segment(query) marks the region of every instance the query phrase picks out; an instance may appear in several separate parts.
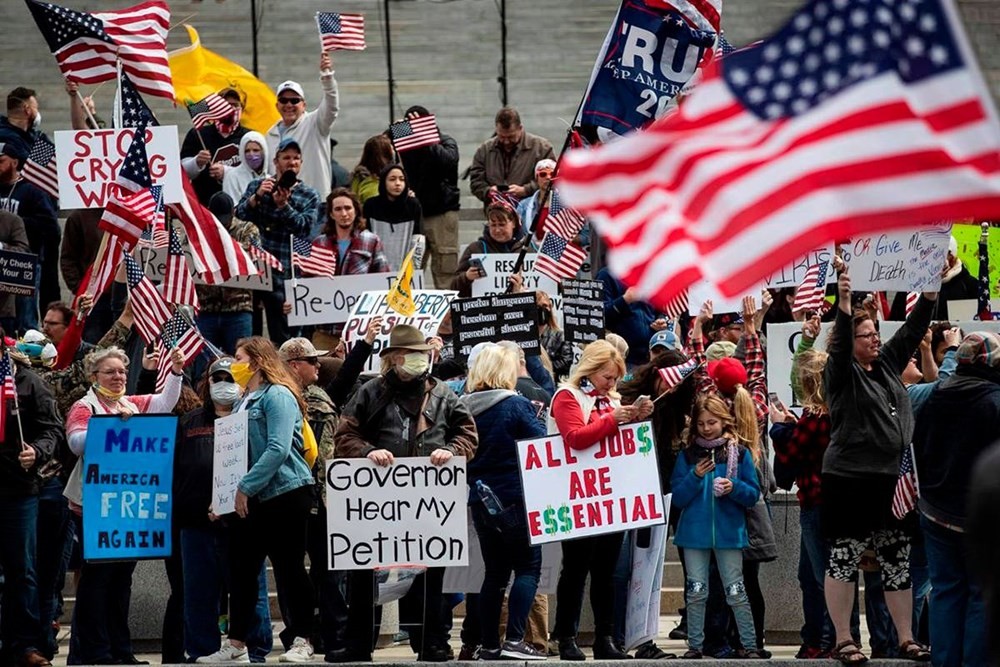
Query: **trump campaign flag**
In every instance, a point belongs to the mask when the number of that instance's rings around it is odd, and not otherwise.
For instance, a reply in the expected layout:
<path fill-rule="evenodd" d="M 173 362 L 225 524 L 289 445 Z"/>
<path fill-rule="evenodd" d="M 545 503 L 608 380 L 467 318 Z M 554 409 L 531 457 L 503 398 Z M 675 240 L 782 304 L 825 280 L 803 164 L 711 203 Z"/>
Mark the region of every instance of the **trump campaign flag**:
<path fill-rule="evenodd" d="M 998 216 L 1000 207 L 1000 126 L 952 1 L 811 0 L 774 37 L 736 52 L 710 65 L 704 80 L 674 113 L 652 124 L 648 129 L 591 151 L 573 151 L 562 161 L 560 187 L 568 202 L 589 217 L 608 245 L 610 271 L 658 306 L 698 279 L 709 279 L 725 296 L 736 296 L 819 244 L 882 228 L 912 227 L 942 219 Z"/>

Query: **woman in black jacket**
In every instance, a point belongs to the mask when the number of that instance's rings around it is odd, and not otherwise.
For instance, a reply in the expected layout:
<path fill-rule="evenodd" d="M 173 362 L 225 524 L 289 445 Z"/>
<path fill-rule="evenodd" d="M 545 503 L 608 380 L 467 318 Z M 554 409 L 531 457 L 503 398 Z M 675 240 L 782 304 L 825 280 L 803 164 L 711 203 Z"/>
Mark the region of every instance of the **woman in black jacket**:
<path fill-rule="evenodd" d="M 407 177 L 402 165 L 395 163 L 389 165 L 381 171 L 379 185 L 379 194 L 367 200 L 363 206 L 363 215 L 370 230 L 381 239 L 389 266 L 398 270 L 409 249 L 413 235 L 421 233 L 422 211 L 420 203 L 409 189 Z"/>

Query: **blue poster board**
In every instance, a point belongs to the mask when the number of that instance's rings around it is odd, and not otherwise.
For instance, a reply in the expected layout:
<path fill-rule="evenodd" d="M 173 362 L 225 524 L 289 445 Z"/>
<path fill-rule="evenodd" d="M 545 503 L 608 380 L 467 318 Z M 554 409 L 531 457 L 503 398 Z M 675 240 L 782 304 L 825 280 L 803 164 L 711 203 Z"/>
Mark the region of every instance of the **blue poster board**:
<path fill-rule="evenodd" d="M 124 420 L 116 415 L 95 415 L 89 421 L 83 464 L 83 555 L 87 561 L 166 558 L 171 555 L 172 478 L 177 417 L 172 415 L 136 415 Z"/>

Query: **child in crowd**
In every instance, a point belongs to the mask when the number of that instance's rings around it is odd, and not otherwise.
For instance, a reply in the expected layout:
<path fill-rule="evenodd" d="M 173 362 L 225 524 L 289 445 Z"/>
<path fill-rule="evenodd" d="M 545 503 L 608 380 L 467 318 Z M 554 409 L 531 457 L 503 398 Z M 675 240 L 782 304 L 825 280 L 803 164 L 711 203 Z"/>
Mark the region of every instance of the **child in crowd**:
<path fill-rule="evenodd" d="M 412 235 L 420 233 L 422 214 L 421 204 L 409 190 L 407 178 L 403 166 L 397 163 L 389 165 L 381 171 L 378 195 L 367 200 L 363 205 L 363 214 L 371 231 L 382 240 L 387 260 L 391 267 L 400 267 L 411 245 Z"/>

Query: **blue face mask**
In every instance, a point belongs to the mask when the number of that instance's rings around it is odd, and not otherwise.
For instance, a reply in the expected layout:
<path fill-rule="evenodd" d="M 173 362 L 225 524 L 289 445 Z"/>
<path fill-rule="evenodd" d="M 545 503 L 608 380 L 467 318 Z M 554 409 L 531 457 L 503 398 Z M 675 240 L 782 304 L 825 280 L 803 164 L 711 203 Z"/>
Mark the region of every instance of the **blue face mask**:
<path fill-rule="evenodd" d="M 263 154 L 258 153 L 256 154 L 245 154 L 245 160 L 248 166 L 254 171 L 259 171 L 263 163 Z"/>

